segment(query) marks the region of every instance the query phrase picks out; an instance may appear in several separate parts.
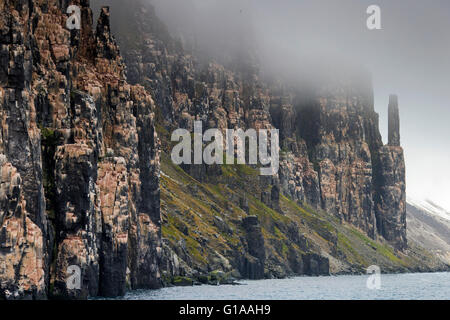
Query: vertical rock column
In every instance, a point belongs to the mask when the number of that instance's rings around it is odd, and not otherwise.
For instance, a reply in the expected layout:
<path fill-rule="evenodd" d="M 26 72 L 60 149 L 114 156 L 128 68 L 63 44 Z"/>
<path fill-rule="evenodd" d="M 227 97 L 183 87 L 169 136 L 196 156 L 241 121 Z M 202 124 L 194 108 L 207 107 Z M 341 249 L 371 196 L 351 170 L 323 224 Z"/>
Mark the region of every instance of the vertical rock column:
<path fill-rule="evenodd" d="M 55 196 L 56 208 L 56 238 L 57 256 L 55 266 L 55 275 L 53 295 L 79 299 L 97 295 L 99 287 L 99 266 L 100 234 L 102 224 L 98 201 L 99 188 L 96 184 L 98 171 L 99 144 L 100 140 L 98 134 L 98 115 L 96 106 L 91 96 L 85 93 L 75 90 L 71 90 L 71 107 L 69 112 L 72 124 L 71 135 L 74 142 L 61 145 L 56 148 L 55 159 L 55 182 L 56 192 Z M 67 285 L 68 273 L 68 268 L 74 266 L 81 269 L 81 287 L 73 288 Z"/>
<path fill-rule="evenodd" d="M 388 146 L 400 146 L 400 122 L 399 118 L 398 99 L 397 95 L 391 95 L 389 99 L 388 114 Z"/>
<path fill-rule="evenodd" d="M 400 144 L 399 119 L 398 99 L 393 94 L 390 98 L 389 109 L 389 141 L 388 145 L 381 147 L 379 153 L 380 161 L 379 178 L 381 183 L 376 198 L 376 208 L 377 228 L 380 234 L 398 250 L 403 250 L 407 248 L 406 229 L 406 198 L 405 167 L 403 150 Z"/>

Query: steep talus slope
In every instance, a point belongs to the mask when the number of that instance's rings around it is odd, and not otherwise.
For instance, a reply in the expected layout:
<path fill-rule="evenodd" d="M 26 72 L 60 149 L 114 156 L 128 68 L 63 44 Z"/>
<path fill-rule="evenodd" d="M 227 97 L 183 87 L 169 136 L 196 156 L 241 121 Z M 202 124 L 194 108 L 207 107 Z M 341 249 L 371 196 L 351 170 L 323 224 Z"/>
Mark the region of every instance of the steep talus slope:
<path fill-rule="evenodd" d="M 12 299 L 56 297 L 69 298 L 84 298 L 98 295 L 115 296 L 123 294 L 126 288 L 157 287 L 161 285 L 157 266 L 160 247 L 159 177 L 159 148 L 154 125 L 154 102 L 142 86 L 131 86 L 125 80 L 122 60 L 110 31 L 108 9 L 102 9 L 96 30 L 93 30 L 92 13 L 87 0 L 70 1 L 81 9 L 81 30 L 67 30 L 66 26 L 68 1 L 44 0 L 31 1 L 15 0 L 0 0 L 0 47 L 0 116 L 2 127 L 0 138 L 1 180 L 0 196 L 2 209 L 0 215 L 0 298 Z M 74 266 L 82 271 L 80 288 L 68 286 L 69 269 Z"/>
<path fill-rule="evenodd" d="M 437 255 L 441 260 L 450 265 L 450 221 L 443 218 L 412 204 L 408 203 L 407 206 L 407 220 L 408 226 L 407 233 L 409 241 L 414 241 Z"/>

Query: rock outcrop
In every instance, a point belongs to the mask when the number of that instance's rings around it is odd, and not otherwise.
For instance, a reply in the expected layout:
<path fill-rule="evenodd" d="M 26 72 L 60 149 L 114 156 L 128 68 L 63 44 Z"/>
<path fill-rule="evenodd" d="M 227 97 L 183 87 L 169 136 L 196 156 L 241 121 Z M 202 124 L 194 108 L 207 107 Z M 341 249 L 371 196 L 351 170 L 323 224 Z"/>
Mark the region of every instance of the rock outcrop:
<path fill-rule="evenodd" d="M 381 147 L 379 151 L 378 183 L 378 187 L 375 200 L 378 229 L 380 234 L 398 249 L 403 250 L 407 248 L 406 225 L 406 195 L 405 172 L 405 166 L 403 150 L 400 146 L 399 115 L 397 97 L 393 95 L 390 98 L 388 117 L 389 125 L 388 135 L 389 139 L 388 145 Z"/>
<path fill-rule="evenodd" d="M 0 116 L 2 124 L 0 143 L 2 181 L 1 188 L 2 210 L 0 214 L 1 235 L 0 242 L 0 298 L 14 299 L 56 297 L 79 299 L 97 295 L 110 296 L 124 295 L 126 288 L 153 288 L 161 285 L 158 264 L 161 249 L 159 199 L 159 143 L 154 126 L 154 101 L 142 86 L 129 86 L 124 75 L 124 65 L 115 41 L 110 32 L 108 7 L 102 8 L 95 32 L 89 1 L 37 1 L 1 0 L 0 5 L 1 45 L 0 58 L 4 67 L 0 71 Z M 81 29 L 66 30 L 68 4 L 78 5 L 81 12 Z M 74 266 L 81 271 L 80 287 L 68 285 L 69 270 Z"/>
<path fill-rule="evenodd" d="M 400 146 L 400 121 L 398 103 L 398 97 L 395 95 L 391 95 L 389 99 L 388 114 L 388 146 Z"/>
<path fill-rule="evenodd" d="M 243 277 L 251 279 L 260 279 L 264 277 L 264 265 L 266 256 L 265 255 L 264 239 L 261 231 L 261 227 L 258 220 L 258 217 L 254 216 L 248 216 L 243 219 L 243 226 L 246 232 L 246 241 L 247 245 L 246 252 L 242 257 L 243 261 L 240 263 L 241 268 L 240 272 Z"/>

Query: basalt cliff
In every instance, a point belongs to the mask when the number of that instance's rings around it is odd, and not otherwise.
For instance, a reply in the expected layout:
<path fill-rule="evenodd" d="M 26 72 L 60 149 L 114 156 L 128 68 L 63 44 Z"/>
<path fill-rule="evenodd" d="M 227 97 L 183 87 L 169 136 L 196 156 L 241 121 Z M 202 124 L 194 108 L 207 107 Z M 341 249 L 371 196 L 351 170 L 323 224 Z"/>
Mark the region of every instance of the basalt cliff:
<path fill-rule="evenodd" d="M 389 141 L 385 146 L 380 136 L 369 77 L 363 75 L 348 81 L 332 81 L 305 94 L 298 88 L 260 77 L 258 67 L 246 60 L 230 64 L 197 60 L 195 53 L 184 49 L 182 43 L 173 39 L 148 1 L 96 1 L 93 11 L 88 0 L 0 0 L 0 120 L 0 299 L 83 298 L 98 296 L 120 296 L 130 289 L 201 283 L 227 283 L 236 278 L 260 278 L 363 272 L 369 265 L 378 264 L 384 272 L 441 270 L 447 267 L 417 244 L 406 240 L 405 167 L 399 132 L 400 123 L 397 96 L 391 95 L 389 105 Z M 275 176 L 260 176 L 254 165 L 175 165 L 170 161 L 171 131 L 177 128 L 192 130 L 194 120 L 202 121 L 203 128 L 280 129 L 280 169 Z M 68 5 L 77 5 L 81 10 L 81 29 L 66 29 Z M 121 21 L 110 20 L 110 12 L 121 12 Z M 67 280 L 80 275 L 79 286 Z"/>

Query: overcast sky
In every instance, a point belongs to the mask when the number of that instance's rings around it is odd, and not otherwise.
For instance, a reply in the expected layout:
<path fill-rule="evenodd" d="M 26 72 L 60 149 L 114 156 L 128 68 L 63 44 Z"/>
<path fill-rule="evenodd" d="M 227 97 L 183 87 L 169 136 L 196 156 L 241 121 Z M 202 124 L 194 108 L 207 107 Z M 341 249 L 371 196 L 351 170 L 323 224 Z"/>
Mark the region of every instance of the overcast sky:
<path fill-rule="evenodd" d="M 429 198 L 450 210 L 450 63 L 450 0 L 380 0 L 376 1 L 354 0 L 285 0 L 281 1 L 259 0 L 152 0 L 156 6 L 158 15 L 167 23 L 173 32 L 195 33 L 198 41 L 206 43 L 210 47 L 220 48 L 225 44 L 239 44 L 247 40 L 257 47 L 262 66 L 268 66 L 281 72 L 293 70 L 310 58 L 328 60 L 336 58 L 365 66 L 372 74 L 375 93 L 375 107 L 380 116 L 380 127 L 385 144 L 387 140 L 387 110 L 389 94 L 396 93 L 399 97 L 402 145 L 405 149 L 407 176 L 407 195 L 417 199 Z M 373 4 L 380 6 L 382 30 L 367 30 L 367 7 Z"/>

